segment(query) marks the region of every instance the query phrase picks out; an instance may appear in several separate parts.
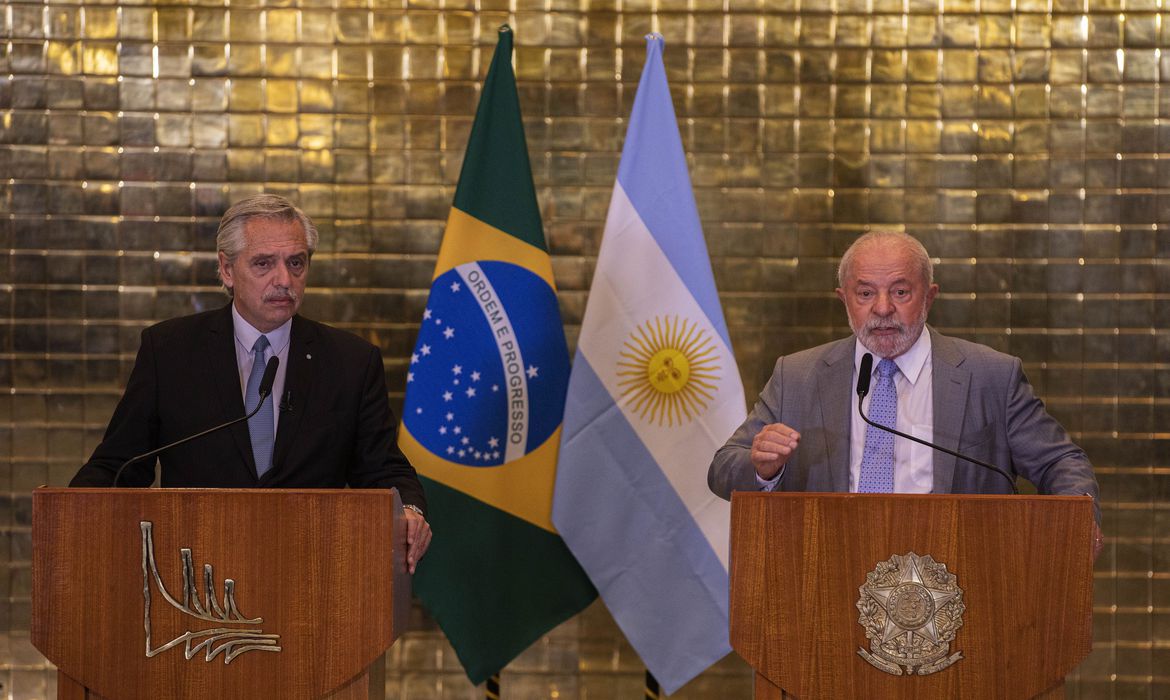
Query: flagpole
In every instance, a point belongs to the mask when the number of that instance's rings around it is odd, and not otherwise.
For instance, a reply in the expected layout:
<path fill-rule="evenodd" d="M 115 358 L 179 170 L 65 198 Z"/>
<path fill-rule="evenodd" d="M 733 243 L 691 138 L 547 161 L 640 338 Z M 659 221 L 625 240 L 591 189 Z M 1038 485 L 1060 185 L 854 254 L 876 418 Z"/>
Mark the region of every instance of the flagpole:
<path fill-rule="evenodd" d="M 661 697 L 659 684 L 657 680 L 647 668 L 645 673 L 644 690 L 644 694 L 645 700 L 659 700 Z"/>
<path fill-rule="evenodd" d="M 500 677 L 498 673 L 489 677 L 485 684 L 485 698 L 488 700 L 500 700 Z"/>

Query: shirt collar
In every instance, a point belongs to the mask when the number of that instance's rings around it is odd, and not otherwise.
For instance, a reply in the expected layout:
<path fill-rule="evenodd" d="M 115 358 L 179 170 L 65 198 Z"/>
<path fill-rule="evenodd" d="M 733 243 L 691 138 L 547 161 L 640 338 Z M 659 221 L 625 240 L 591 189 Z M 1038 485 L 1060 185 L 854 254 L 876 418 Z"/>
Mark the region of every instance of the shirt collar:
<path fill-rule="evenodd" d="M 235 339 L 247 352 L 251 353 L 254 345 L 261 334 L 267 336 L 273 355 L 279 355 L 288 344 L 291 332 L 291 318 L 283 324 L 275 329 L 266 333 L 262 333 L 255 328 L 242 317 L 233 303 L 231 309 Z"/>
<path fill-rule="evenodd" d="M 924 326 L 920 336 L 906 352 L 894 359 L 895 363 L 904 377 L 914 386 L 923 368 L 930 357 L 932 347 L 929 329 Z M 855 338 L 855 368 L 859 367 L 861 359 L 865 354 L 870 352 L 859 340 Z M 875 371 L 880 358 L 875 358 L 874 367 Z"/>

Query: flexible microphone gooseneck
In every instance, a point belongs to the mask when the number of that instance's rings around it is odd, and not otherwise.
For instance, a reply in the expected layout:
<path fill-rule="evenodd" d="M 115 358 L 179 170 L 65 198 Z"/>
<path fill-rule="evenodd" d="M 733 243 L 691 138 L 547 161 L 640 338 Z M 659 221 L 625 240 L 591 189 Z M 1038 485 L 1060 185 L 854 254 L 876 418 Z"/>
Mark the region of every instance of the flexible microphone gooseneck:
<path fill-rule="evenodd" d="M 241 417 L 203 431 L 131 458 L 121 465 L 115 474 L 113 486 L 117 487 L 120 476 L 124 469 L 133 463 L 154 457 L 167 450 L 247 420 L 256 414 L 271 393 L 279 362 L 278 357 L 274 356 L 268 360 L 258 390 L 259 400 L 255 408 L 249 413 Z"/>
<path fill-rule="evenodd" d="M 1005 478 L 1010 485 L 1014 494 L 1019 494 L 1014 478 L 1001 468 L 971 457 L 877 423 L 870 420 L 862 409 L 862 401 L 868 394 L 872 377 L 873 357 L 871 353 L 865 353 L 861 360 L 856 391 L 858 398 L 858 413 L 867 424 L 882 430 L 942 452 L 993 471 Z"/>

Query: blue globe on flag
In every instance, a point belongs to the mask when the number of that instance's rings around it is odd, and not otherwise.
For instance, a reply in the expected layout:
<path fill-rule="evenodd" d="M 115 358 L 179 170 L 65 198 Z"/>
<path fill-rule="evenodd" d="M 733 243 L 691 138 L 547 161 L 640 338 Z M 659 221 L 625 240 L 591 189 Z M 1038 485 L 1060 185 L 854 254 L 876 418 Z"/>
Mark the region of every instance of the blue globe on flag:
<path fill-rule="evenodd" d="M 568 350 L 562 333 L 548 333 L 549 328 L 561 328 L 556 296 L 546 281 L 519 265 L 496 261 L 480 261 L 456 266 L 439 276 L 433 283 L 409 369 L 403 419 L 410 434 L 431 454 L 448 462 L 471 467 L 495 467 L 519 459 L 547 441 L 560 424 L 569 371 Z"/>

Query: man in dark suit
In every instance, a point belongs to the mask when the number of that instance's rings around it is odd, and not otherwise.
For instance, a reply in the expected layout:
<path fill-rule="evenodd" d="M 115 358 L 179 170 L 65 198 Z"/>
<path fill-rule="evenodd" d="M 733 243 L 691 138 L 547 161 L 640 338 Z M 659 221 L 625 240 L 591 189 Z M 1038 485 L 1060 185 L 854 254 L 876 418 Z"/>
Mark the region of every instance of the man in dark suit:
<path fill-rule="evenodd" d="M 411 572 L 430 543 L 431 533 L 425 518 L 426 499 L 415 471 L 395 443 L 395 423 L 388 404 L 382 356 L 375 346 L 349 333 L 297 316 L 318 234 L 310 219 L 285 198 L 260 194 L 238 202 L 223 215 L 217 238 L 219 274 L 233 301 L 223 308 L 163 322 L 144 330 L 135 365 L 101 444 L 73 479 L 70 486 L 111 486 L 120 467 L 130 458 L 240 416 L 260 405 L 258 384 L 271 357 L 279 358 L 273 389 L 254 418 L 162 453 L 160 482 L 163 487 L 237 488 L 397 488 L 404 503 L 408 544 L 407 561 Z M 154 459 L 131 464 L 118 478 L 118 485 L 149 486 L 154 480 Z"/>
<path fill-rule="evenodd" d="M 1023 374 L 1021 360 L 981 345 L 943 335 L 926 327 L 927 314 L 938 291 L 928 253 L 917 240 L 902 232 L 873 232 L 860 237 L 842 257 L 837 294 L 846 308 L 853 336 L 777 359 L 773 374 L 747 419 L 714 456 L 707 478 L 712 491 L 726 499 L 734 490 L 859 491 L 926 493 L 1010 493 L 1013 485 L 1003 475 L 867 426 L 857 414 L 855 392 L 861 356 L 868 352 L 875 355 L 872 391 L 866 405 L 871 418 L 881 409 L 888 415 L 882 423 L 1024 476 L 1044 494 L 1090 495 L 1097 501 L 1097 484 L 1087 456 L 1048 413 Z"/>

